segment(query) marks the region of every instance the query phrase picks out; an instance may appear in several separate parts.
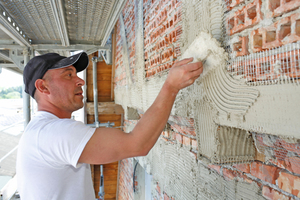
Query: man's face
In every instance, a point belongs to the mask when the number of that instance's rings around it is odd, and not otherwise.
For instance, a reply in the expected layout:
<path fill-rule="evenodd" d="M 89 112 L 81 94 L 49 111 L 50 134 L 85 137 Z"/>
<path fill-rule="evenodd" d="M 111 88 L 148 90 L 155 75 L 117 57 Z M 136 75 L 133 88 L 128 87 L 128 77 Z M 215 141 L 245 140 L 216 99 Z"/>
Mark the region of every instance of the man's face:
<path fill-rule="evenodd" d="M 78 77 L 76 71 L 75 67 L 71 65 L 71 66 L 60 69 L 52 69 L 47 71 L 44 77 L 47 83 L 49 89 L 50 95 L 50 102 L 56 107 L 63 110 L 68 112 L 72 112 L 79 109 L 83 107 L 83 95 L 82 86 L 86 83 L 82 79 Z"/>

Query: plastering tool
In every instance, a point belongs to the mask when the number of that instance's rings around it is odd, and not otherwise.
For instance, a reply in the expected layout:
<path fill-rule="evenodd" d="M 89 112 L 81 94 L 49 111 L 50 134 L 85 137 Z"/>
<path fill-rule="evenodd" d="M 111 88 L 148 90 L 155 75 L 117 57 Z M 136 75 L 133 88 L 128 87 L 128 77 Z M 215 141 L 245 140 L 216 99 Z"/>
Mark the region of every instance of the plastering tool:
<path fill-rule="evenodd" d="M 209 49 L 207 54 L 201 61 L 203 65 L 206 63 L 208 56 L 213 52 Z"/>

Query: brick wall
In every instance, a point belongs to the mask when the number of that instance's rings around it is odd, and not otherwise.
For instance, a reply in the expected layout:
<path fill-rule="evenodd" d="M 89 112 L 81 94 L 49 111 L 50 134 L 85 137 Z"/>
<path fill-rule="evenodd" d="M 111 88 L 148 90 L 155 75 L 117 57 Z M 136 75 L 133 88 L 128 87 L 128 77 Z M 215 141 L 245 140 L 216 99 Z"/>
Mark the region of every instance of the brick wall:
<path fill-rule="evenodd" d="M 238 38 L 235 42 L 229 42 L 233 58 L 252 54 L 288 44 L 300 40 L 300 0 L 223 0 L 227 6 L 226 26 L 229 39 Z M 256 184 L 259 189 L 259 196 L 266 199 L 295 199 L 300 198 L 300 144 L 298 140 L 287 140 L 271 134 L 262 134 L 252 133 L 256 148 L 256 160 L 249 163 L 215 165 L 207 163 L 205 167 L 217 174 L 229 183 L 230 181 L 251 183 Z M 135 59 L 135 7 L 137 3 L 133 0 L 129 0 L 124 8 L 123 13 L 129 55 L 130 71 L 133 75 L 136 67 L 144 67 L 146 80 L 167 71 L 181 54 L 179 42 L 182 31 L 180 22 L 182 18 L 181 7 L 182 2 L 178 0 L 144 0 L 144 50 L 145 66 L 135 66 Z M 162 132 L 160 139 L 171 145 L 176 145 L 184 148 L 194 154 L 196 160 L 202 160 L 197 155 L 198 149 L 193 119 L 171 116 L 169 127 Z M 133 173 L 133 159 L 127 159 L 120 162 L 119 199 L 133 199 L 132 177 Z M 120 22 L 117 22 L 116 68 L 123 69 L 115 78 L 115 87 L 121 87 L 127 85 L 125 67 L 123 63 L 122 44 L 120 33 Z M 263 71 L 259 64 L 240 70 L 238 65 L 234 70 L 240 72 L 236 75 L 250 74 L 248 80 L 253 81 L 262 80 Z M 164 186 L 162 182 L 153 182 L 153 199 L 177 199 L 163 190 Z M 134 125 L 138 121 L 126 120 L 124 126 Z M 194 189 L 197 190 L 197 184 Z"/>
<path fill-rule="evenodd" d="M 145 16 L 144 21 L 144 39 L 145 37 L 144 45 L 145 65 L 146 77 L 148 78 L 156 74 L 169 69 L 180 54 L 180 49 L 178 44 L 176 43 L 179 39 L 182 32 L 182 27 L 178 23 L 181 19 L 180 1 L 176 0 L 164 0 L 160 1 L 144 1 L 144 12 Z"/>
<path fill-rule="evenodd" d="M 296 65 L 299 61 L 299 52 L 290 50 L 284 50 L 285 53 L 275 53 L 267 51 L 268 50 L 281 47 L 284 45 L 294 43 L 300 40 L 300 14 L 299 12 L 300 0 L 256 0 L 246 3 L 243 1 L 230 1 L 226 0 L 229 14 L 227 18 L 227 31 L 230 36 L 230 39 L 236 37 L 235 42 L 230 43 L 232 51 L 231 57 L 249 56 L 249 59 L 244 59 L 233 65 L 230 70 L 235 71 L 238 75 L 242 75 L 250 82 L 254 82 L 275 80 L 282 76 L 286 79 L 290 79 L 294 80 L 299 78 L 299 66 Z M 280 60 L 281 63 L 285 63 L 278 69 L 276 69 L 276 60 Z M 255 56 L 250 56 L 254 53 L 259 53 Z"/>
<path fill-rule="evenodd" d="M 133 158 L 128 158 L 130 159 L 125 159 L 121 161 L 120 160 L 119 169 L 119 182 L 118 193 L 117 195 L 119 200 L 133 200 L 133 173 L 134 169 L 133 162 Z"/>

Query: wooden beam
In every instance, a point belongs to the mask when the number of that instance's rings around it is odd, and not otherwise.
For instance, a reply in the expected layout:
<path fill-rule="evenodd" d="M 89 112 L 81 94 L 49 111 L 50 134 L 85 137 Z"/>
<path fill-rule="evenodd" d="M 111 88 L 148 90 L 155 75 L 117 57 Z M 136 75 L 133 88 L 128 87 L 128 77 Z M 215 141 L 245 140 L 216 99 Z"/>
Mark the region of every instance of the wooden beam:
<path fill-rule="evenodd" d="M 124 111 L 121 105 L 116 104 L 113 102 L 98 102 L 98 110 L 99 114 L 124 114 Z M 87 102 L 86 105 L 86 110 L 88 115 L 94 115 L 94 103 L 92 102 Z"/>

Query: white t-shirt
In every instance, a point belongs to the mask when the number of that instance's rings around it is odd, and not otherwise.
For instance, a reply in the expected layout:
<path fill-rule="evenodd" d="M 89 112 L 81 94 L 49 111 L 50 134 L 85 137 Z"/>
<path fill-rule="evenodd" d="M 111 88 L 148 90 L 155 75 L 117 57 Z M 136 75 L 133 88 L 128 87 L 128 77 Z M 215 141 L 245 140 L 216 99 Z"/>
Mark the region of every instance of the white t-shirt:
<path fill-rule="evenodd" d="M 88 126 L 80 122 L 70 119 L 61 119 L 48 112 L 39 111 L 35 117 L 28 124 L 20 141 L 18 149 L 17 162 L 17 170 L 18 190 L 22 200 L 70 200 L 95 200 L 95 195 L 91 175 L 90 164 L 78 163 L 78 160 L 85 146 L 93 134 L 95 129 Z"/>

